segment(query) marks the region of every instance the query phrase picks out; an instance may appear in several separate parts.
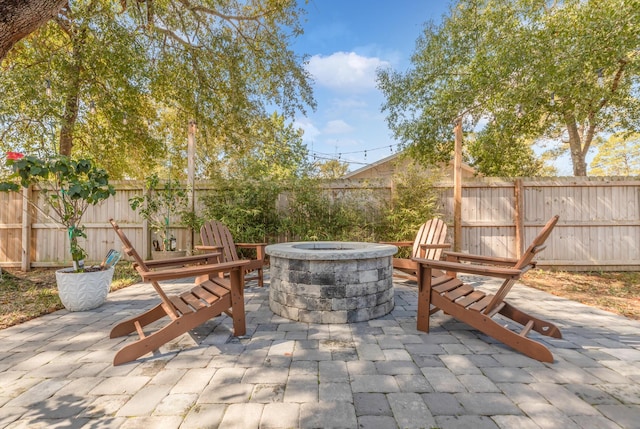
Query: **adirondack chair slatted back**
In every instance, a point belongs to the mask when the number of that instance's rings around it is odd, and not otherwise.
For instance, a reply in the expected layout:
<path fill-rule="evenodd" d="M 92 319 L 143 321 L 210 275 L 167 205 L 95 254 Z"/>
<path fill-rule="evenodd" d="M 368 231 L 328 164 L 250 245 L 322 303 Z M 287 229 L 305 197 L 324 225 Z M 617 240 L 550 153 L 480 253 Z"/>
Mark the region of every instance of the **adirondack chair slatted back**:
<path fill-rule="evenodd" d="M 227 226 L 216 220 L 212 220 L 205 223 L 201 228 L 200 232 L 203 243 L 213 244 L 221 247 L 221 251 L 223 254 L 223 262 L 236 261 L 239 259 L 234 242 L 233 238 Z"/>
<path fill-rule="evenodd" d="M 550 219 L 539 233 L 534 239 L 522 256 L 514 266 L 515 269 L 522 270 L 523 273 L 536 264 L 532 262 L 536 254 L 543 250 L 546 246 L 544 244 L 559 219 L 558 214 Z M 507 279 L 493 297 L 491 301 L 483 311 L 486 314 L 491 314 L 501 304 L 517 280 Z"/>
<path fill-rule="evenodd" d="M 447 229 L 446 223 L 440 219 L 435 218 L 426 222 L 420 227 L 413 245 L 412 258 L 419 258 L 439 260 L 443 251 L 443 248 L 431 249 L 424 249 L 419 245 L 430 243 L 444 243 L 446 239 Z"/>
<path fill-rule="evenodd" d="M 113 228 L 123 245 L 123 249 L 126 254 L 134 259 L 135 262 L 134 267 L 139 273 L 145 272 L 149 270 L 143 259 L 137 252 L 118 224 L 112 219 L 109 220 Z M 169 313 L 169 316 L 176 319 L 178 316 L 171 301 L 164 291 L 157 282 L 151 282 L 151 283 L 165 305 L 166 309 Z"/>
<path fill-rule="evenodd" d="M 245 274 L 249 274 L 245 277 L 243 274 L 243 285 L 246 280 L 257 280 L 260 287 L 264 287 L 263 268 L 265 261 L 265 248 L 267 243 L 236 243 L 228 227 L 220 221 L 214 220 L 209 220 L 201 228 L 200 233 L 202 246 L 195 246 L 197 250 L 213 251 L 222 253 L 222 261 L 226 262 L 249 261 L 243 268 Z M 243 249 L 247 249 L 249 254 L 239 255 L 237 251 L 238 248 Z"/>
<path fill-rule="evenodd" d="M 543 250 L 546 246 L 544 244 L 558 221 L 559 217 L 560 216 L 556 215 L 550 219 L 539 233 L 534 239 L 523 255 L 519 261 L 515 266 L 515 268 L 520 269 L 529 265 L 537 253 Z"/>

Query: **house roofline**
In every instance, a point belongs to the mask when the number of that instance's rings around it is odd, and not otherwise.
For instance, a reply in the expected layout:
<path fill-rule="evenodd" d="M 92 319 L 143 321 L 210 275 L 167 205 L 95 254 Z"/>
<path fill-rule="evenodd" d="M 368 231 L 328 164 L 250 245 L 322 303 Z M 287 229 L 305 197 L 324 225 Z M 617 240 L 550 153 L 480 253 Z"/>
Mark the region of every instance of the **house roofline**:
<path fill-rule="evenodd" d="M 346 174 L 341 177 L 344 179 L 348 179 L 356 175 L 386 163 L 393 160 L 401 155 L 401 152 L 397 152 L 393 154 L 367 165 Z M 465 163 L 462 163 L 462 169 L 474 173 L 477 171 L 474 168 Z M 454 160 L 450 160 L 449 164 L 453 164 Z"/>

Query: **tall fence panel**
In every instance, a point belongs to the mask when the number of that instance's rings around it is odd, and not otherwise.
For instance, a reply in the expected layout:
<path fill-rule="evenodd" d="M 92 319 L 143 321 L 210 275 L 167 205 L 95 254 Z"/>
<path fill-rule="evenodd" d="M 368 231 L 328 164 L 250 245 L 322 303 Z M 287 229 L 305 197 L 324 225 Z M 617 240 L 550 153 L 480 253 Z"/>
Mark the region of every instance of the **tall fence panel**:
<path fill-rule="evenodd" d="M 22 221 L 23 217 L 22 208 L 22 195 L 19 193 L 8 193 L 0 192 L 0 262 L 11 261 L 21 261 L 22 255 Z"/>
<path fill-rule="evenodd" d="M 538 260 L 540 265 L 572 270 L 640 270 L 640 181 L 593 178 L 559 178 L 547 180 L 533 179 L 521 179 L 521 192 L 518 192 L 518 181 L 508 182 L 489 179 L 463 184 L 462 221 L 462 251 L 490 256 L 518 257 L 534 238 L 548 219 L 557 214 L 560 219 L 548 241 L 545 251 L 540 254 Z M 453 220 L 452 194 L 449 190 L 450 184 L 440 184 L 443 213 L 449 224 Z M 517 221 L 519 216 L 522 220 L 520 226 Z"/>
<path fill-rule="evenodd" d="M 525 218 L 529 225 L 539 223 L 555 214 L 560 215 L 560 221 L 544 254 L 546 259 L 556 264 L 577 267 L 602 267 L 608 269 L 625 269 L 638 270 L 640 263 L 640 182 L 634 181 L 585 180 L 577 181 L 532 181 L 527 183 L 525 190 Z M 534 234 L 530 232 L 526 235 L 531 238 Z"/>
<path fill-rule="evenodd" d="M 547 249 L 539 255 L 539 265 L 572 270 L 640 270 L 640 181 L 610 178 L 556 178 L 547 180 L 535 179 L 521 179 L 513 181 L 486 179 L 463 183 L 462 204 L 462 251 L 490 256 L 518 257 L 548 219 L 557 213 L 561 219 L 547 242 Z M 0 193 L 0 266 L 20 266 L 25 252 L 30 266 L 61 266 L 70 264 L 67 233 L 49 220 L 44 212 L 29 208 L 30 216 L 24 216 L 22 195 L 18 193 Z M 109 217 L 116 219 L 142 254 L 148 256 L 152 236 L 142 218 L 129 207 L 128 198 L 143 193 L 143 182 L 115 182 L 116 195 L 101 204 L 89 208 L 83 220 L 87 228 L 85 247 L 93 262 L 98 262 L 108 249 L 119 247 L 108 221 Z M 377 204 L 393 195 L 395 185 L 390 180 L 374 181 L 360 181 L 351 179 L 324 184 L 325 190 L 335 199 L 348 198 L 362 202 L 362 210 L 372 210 L 371 200 Z M 441 216 L 453 227 L 453 192 L 451 183 L 436 184 Z M 186 227 L 179 226 L 176 214 L 172 214 L 171 230 L 178 242 L 178 248 L 187 248 L 189 243 L 198 244 L 198 233 L 193 238 Z M 202 213 L 204 196 L 215 187 L 211 182 L 196 183 L 194 202 L 196 213 Z M 32 196 L 39 196 L 36 189 Z M 26 238 L 28 246 L 22 245 Z"/>

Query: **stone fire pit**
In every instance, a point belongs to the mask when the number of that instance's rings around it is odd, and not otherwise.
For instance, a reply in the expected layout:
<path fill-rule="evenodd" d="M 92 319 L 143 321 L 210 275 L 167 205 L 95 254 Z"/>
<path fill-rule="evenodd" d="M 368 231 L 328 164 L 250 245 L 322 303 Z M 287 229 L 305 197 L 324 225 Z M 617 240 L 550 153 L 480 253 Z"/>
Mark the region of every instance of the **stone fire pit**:
<path fill-rule="evenodd" d="M 397 247 L 391 245 L 357 242 L 323 242 L 297 242 L 268 245 L 265 252 L 270 256 L 270 285 L 269 296 L 270 308 L 275 314 L 297 321 L 312 323 L 344 323 L 365 321 L 382 316 L 390 312 L 394 306 L 394 297 L 391 258 L 397 251 Z"/>

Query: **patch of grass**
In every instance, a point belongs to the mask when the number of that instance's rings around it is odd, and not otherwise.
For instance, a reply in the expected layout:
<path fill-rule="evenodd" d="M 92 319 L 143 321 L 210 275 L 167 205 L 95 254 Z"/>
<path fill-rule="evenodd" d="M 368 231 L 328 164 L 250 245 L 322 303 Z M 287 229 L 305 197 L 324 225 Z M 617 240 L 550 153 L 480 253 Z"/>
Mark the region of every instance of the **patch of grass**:
<path fill-rule="evenodd" d="M 3 268 L 0 278 L 0 330 L 54 311 L 64 308 L 59 298 L 55 278 L 55 269 L 38 268 L 25 272 L 9 268 Z M 119 262 L 116 267 L 111 287 L 112 292 L 140 281 L 140 277 L 129 262 Z"/>

